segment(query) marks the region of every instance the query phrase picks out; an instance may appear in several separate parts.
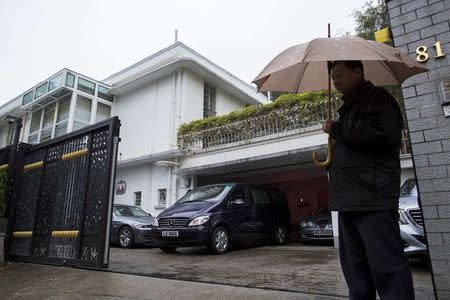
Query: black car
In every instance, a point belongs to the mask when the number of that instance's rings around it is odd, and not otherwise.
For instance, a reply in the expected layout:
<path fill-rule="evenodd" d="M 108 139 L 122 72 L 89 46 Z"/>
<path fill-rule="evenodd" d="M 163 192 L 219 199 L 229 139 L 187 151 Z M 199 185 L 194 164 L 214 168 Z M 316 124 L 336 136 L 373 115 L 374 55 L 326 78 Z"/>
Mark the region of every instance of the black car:
<path fill-rule="evenodd" d="M 282 192 L 269 186 L 240 183 L 231 183 L 227 184 L 216 184 L 198 187 L 188 192 L 171 207 L 161 212 L 155 222 L 155 244 L 165 252 L 174 253 L 177 247 L 194 246 L 208 246 L 211 251 L 220 254 L 225 253 L 232 244 L 241 242 L 246 243 L 250 242 L 271 241 L 281 245 L 287 242 L 287 232 L 290 222 L 288 206 L 285 196 Z"/>
<path fill-rule="evenodd" d="M 153 224 L 155 218 L 138 207 L 126 205 L 120 205 L 118 204 L 113 206 L 112 224 L 110 237 L 111 243 L 117 243 L 123 248 L 128 248 L 136 244 L 153 244 L 153 239 L 152 232 L 154 228 Z"/>

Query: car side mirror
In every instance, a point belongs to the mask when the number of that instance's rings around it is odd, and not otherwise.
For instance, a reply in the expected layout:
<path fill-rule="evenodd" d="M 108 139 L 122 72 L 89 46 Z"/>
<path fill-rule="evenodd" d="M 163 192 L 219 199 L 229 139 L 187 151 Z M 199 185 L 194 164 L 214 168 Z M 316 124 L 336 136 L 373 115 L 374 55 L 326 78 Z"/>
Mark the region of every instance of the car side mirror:
<path fill-rule="evenodd" d="M 237 206 L 244 205 L 244 200 L 242 199 L 236 199 L 231 202 L 231 203 L 233 206 Z"/>

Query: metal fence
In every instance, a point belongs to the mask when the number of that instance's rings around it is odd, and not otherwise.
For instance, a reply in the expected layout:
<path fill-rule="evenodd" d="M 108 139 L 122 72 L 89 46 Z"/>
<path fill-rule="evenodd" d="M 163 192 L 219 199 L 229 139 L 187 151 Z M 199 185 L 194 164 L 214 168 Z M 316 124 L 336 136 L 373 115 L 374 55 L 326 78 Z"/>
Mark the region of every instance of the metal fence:
<path fill-rule="evenodd" d="M 14 183 L 9 200 L 10 206 L 8 221 L 6 253 L 8 259 L 56 264 L 79 265 L 98 267 L 107 267 L 109 258 L 109 233 L 111 221 L 114 182 L 120 121 L 115 117 L 55 139 L 36 145 L 21 144 L 14 160 L 19 164 L 14 171 Z"/>
<path fill-rule="evenodd" d="M 199 131 L 179 136 L 178 139 L 178 147 L 183 150 L 189 155 L 234 147 L 245 144 L 254 143 L 260 141 L 305 133 L 321 129 L 321 125 L 328 117 L 326 105 L 325 102 L 300 105 L 287 109 L 281 109 L 275 110 L 267 114 Z M 406 129 L 402 133 L 401 153 L 410 153 L 410 146 Z M 332 103 L 332 113 L 333 119 L 337 119 L 337 111 L 341 104 L 337 99 L 333 99 Z"/>

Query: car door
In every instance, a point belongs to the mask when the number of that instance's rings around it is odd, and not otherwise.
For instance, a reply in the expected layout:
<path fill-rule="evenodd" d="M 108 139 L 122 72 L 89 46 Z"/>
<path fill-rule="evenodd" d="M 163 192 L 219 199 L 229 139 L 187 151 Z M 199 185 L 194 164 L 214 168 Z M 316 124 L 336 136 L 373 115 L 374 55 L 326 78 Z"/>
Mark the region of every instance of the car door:
<path fill-rule="evenodd" d="M 255 185 L 250 186 L 251 196 L 252 200 L 253 198 L 255 217 L 256 234 L 260 240 L 267 240 L 272 238 L 274 229 L 274 221 L 272 207 L 268 190 L 263 186 Z"/>
<path fill-rule="evenodd" d="M 225 205 L 224 214 L 224 219 L 226 219 L 230 229 L 232 238 L 235 239 L 241 240 L 248 238 L 249 233 L 251 235 L 252 227 L 249 221 L 251 218 L 251 208 L 247 189 L 245 185 L 239 185 L 234 188 L 230 192 L 228 196 Z M 234 200 L 242 199 L 244 203 L 240 204 L 236 204 Z"/>

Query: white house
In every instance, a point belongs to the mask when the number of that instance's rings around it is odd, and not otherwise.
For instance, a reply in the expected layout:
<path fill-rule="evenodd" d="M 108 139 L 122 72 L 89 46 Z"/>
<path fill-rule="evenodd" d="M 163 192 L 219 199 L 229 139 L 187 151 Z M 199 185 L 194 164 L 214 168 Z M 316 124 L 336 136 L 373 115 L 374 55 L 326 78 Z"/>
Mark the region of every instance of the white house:
<path fill-rule="evenodd" d="M 327 204 L 328 189 L 325 170 L 314 166 L 311 158 L 313 150 L 325 154 L 327 136 L 319 128 L 325 113 L 320 111 L 289 111 L 291 123 L 281 126 L 274 114 L 246 120 L 238 123 L 254 129 L 245 131 L 234 130 L 232 134 L 224 133 L 223 128 L 214 128 L 192 136 L 182 145 L 177 143 L 177 130 L 181 124 L 213 115 L 222 115 L 248 105 L 260 105 L 269 101 L 252 87 L 182 43 L 178 42 L 100 81 L 66 69 L 62 70 L 0 107 L 0 148 L 11 143 L 15 129 L 5 121 L 6 114 L 21 118 L 25 121 L 21 134 L 21 142 L 38 143 L 72 131 L 112 116 L 118 116 L 122 124 L 120 131 L 121 140 L 117 165 L 115 203 L 138 205 L 153 215 L 158 215 L 161 210 L 171 205 L 185 193 L 188 188 L 203 184 L 228 181 L 248 181 L 272 184 L 283 190 L 288 199 L 293 227 L 303 217 Z M 402 180 L 414 176 L 410 154 L 405 153 L 401 156 Z M 302 122 L 304 115 L 308 115 L 309 122 Z"/>

